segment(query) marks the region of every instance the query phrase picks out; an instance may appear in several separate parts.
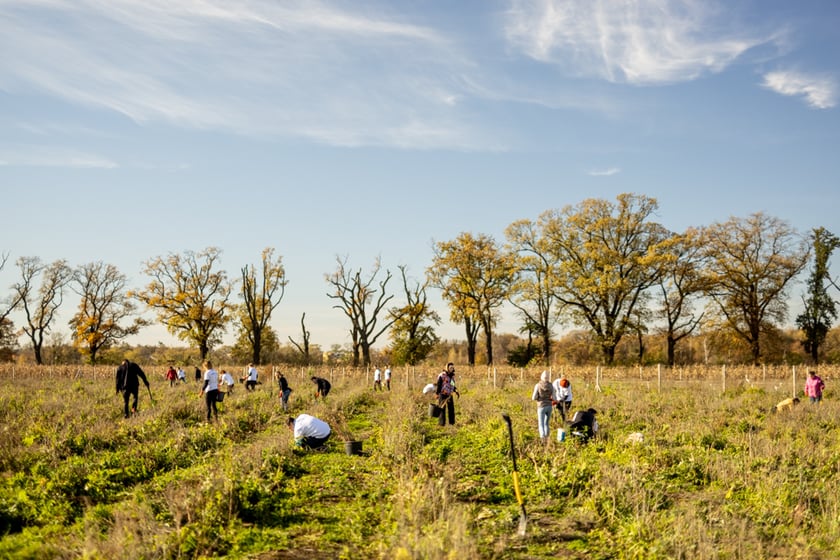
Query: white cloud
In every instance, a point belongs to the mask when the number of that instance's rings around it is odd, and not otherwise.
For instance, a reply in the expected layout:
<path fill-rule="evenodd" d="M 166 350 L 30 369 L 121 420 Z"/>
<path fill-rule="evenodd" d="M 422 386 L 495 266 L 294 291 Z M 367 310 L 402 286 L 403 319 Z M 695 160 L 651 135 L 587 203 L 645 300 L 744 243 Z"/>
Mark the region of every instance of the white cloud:
<path fill-rule="evenodd" d="M 588 175 L 593 176 L 611 176 L 619 173 L 622 169 L 614 167 L 610 168 L 601 170 L 592 170 L 588 172 Z"/>
<path fill-rule="evenodd" d="M 229 130 L 240 134 L 294 136 L 343 145 L 388 145 L 485 149 L 493 136 L 482 132 L 459 104 L 466 88 L 460 77 L 470 64 L 446 38 L 431 28 L 379 15 L 375 7 L 335 5 L 314 1 L 282 2 L 255 0 L 233 3 L 221 0 L 171 2 L 160 0 L 94 0 L 25 2 L 11 0 L 0 6 L 0 89 L 17 95 L 44 94 L 72 103 L 118 112 L 138 123 L 164 123 L 188 128 Z"/>
<path fill-rule="evenodd" d="M 0 148 L 0 165 L 12 167 L 47 167 L 70 168 L 88 168 L 112 169 L 120 167 L 117 163 L 99 155 L 61 148 L 37 147 L 18 147 L 16 148 Z"/>
<path fill-rule="evenodd" d="M 791 96 L 803 96 L 809 106 L 819 109 L 826 109 L 834 107 L 837 102 L 838 91 L 837 82 L 831 77 L 811 75 L 789 71 L 777 71 L 764 74 L 763 86 L 782 95 Z"/>
<path fill-rule="evenodd" d="M 602 78 L 612 82 L 636 84 L 655 84 L 692 80 L 706 73 L 721 71 L 749 49 L 776 40 L 778 34 L 751 36 L 745 32 L 731 33 L 726 31 L 726 23 L 716 19 L 718 14 L 710 0 L 640 0 L 633 2 L 621 2 L 609 0 L 513 0 L 505 32 L 509 43 L 534 59 L 553 64 L 574 75 Z"/>

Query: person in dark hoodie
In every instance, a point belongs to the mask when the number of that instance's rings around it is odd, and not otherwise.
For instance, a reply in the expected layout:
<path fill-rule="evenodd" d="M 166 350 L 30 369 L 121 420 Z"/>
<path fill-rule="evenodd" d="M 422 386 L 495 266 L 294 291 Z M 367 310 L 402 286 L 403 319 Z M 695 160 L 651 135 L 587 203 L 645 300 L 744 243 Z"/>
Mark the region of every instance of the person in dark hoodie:
<path fill-rule="evenodd" d="M 131 414 L 136 413 L 138 408 L 139 388 L 139 382 L 141 379 L 150 392 L 149 383 L 145 374 L 139 365 L 125 358 L 116 371 L 116 391 L 123 394 L 124 402 L 124 412 L 125 418 L 129 418 Z M 129 401 L 131 396 L 133 396 L 133 404 L 129 409 Z"/>
<path fill-rule="evenodd" d="M 311 380 L 317 387 L 316 392 L 316 398 L 318 397 L 325 398 L 329 392 L 331 388 L 331 384 L 327 379 L 319 377 L 313 376 L 312 375 Z"/>

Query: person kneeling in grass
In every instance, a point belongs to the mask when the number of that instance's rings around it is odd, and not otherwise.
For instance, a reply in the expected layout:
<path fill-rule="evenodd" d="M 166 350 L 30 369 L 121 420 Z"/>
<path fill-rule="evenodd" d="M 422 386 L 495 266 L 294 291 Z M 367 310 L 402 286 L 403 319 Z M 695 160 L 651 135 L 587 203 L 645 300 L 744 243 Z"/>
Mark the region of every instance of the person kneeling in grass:
<path fill-rule="evenodd" d="M 325 422 L 313 416 L 306 414 L 301 414 L 297 418 L 289 417 L 287 423 L 288 427 L 293 433 L 295 442 L 295 446 L 310 449 L 317 449 L 323 447 L 329 438 L 331 431 L 330 426 Z"/>

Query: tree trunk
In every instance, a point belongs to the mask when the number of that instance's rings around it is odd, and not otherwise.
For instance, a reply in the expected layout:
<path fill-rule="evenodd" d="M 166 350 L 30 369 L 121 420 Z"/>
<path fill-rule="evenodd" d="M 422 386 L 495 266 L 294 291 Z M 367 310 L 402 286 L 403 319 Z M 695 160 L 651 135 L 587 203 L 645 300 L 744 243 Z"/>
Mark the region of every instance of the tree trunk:
<path fill-rule="evenodd" d="M 253 337 L 252 360 L 255 365 L 261 365 L 261 334 L 262 328 L 254 326 L 252 334 Z"/>
<path fill-rule="evenodd" d="M 612 365 L 614 361 L 616 345 L 615 343 L 602 343 L 602 348 L 604 360 L 606 365 Z"/>
<path fill-rule="evenodd" d="M 542 336 L 542 351 L 544 363 L 545 366 L 549 366 L 551 362 L 550 363 L 551 353 L 551 342 L 550 333 L 548 329 L 543 329 Z"/>
<path fill-rule="evenodd" d="M 492 327 L 489 321 L 485 321 L 483 328 L 485 336 L 486 350 L 487 365 L 493 365 L 492 337 Z"/>
<path fill-rule="evenodd" d="M 674 367 L 675 363 L 675 351 L 676 341 L 671 333 L 667 337 L 667 359 L 669 367 Z"/>
<path fill-rule="evenodd" d="M 476 341 L 475 336 L 471 328 L 471 323 L 468 318 L 465 320 L 466 330 L 467 345 L 468 359 L 468 363 L 471 367 L 475 365 L 476 351 Z"/>
<path fill-rule="evenodd" d="M 371 364 L 370 349 L 370 345 L 365 342 L 361 343 L 362 357 L 362 366 L 368 366 Z"/>

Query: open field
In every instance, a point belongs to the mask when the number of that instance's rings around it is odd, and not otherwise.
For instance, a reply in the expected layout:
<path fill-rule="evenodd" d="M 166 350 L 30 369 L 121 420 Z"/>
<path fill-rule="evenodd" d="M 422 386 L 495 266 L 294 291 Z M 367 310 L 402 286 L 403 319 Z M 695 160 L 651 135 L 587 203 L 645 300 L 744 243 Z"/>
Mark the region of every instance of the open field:
<path fill-rule="evenodd" d="M 324 403 L 315 403 L 308 370 L 289 370 L 292 413 L 308 412 L 329 421 L 336 433 L 327 453 L 293 450 L 274 384 L 267 381 L 251 394 L 240 385 L 220 406 L 220 422 L 207 425 L 197 383 L 169 387 L 156 368 L 149 367 L 154 403 L 141 391 L 140 413 L 129 420 L 122 419 L 122 400 L 114 391 L 113 368 L 19 368 L 0 367 L 0 473 L 0 558 L 251 558 L 263 560 L 323 558 L 620 558 L 819 559 L 840 557 L 840 442 L 835 384 L 840 369 L 819 368 L 828 388 L 822 405 L 801 404 L 789 413 L 769 414 L 770 407 L 793 391 L 792 368 L 695 368 L 687 370 L 563 368 L 574 384 L 574 409 L 596 407 L 603 436 L 586 446 L 573 441 L 543 445 L 537 436 L 535 404 L 529 399 L 540 370 L 459 370 L 458 425 L 440 429 L 428 415 L 428 400 L 419 390 L 437 370 L 395 371 L 391 392 L 372 393 L 368 372 L 336 369 L 311 372 L 333 378 L 335 388 Z M 526 537 L 515 536 L 519 512 L 513 491 L 507 434 L 501 411 L 511 413 L 528 517 Z M 345 455 L 341 437 L 363 440 L 363 455 Z M 645 434 L 642 443 L 626 442 L 632 432 Z M 806 370 L 796 370 L 800 391 Z"/>

